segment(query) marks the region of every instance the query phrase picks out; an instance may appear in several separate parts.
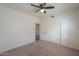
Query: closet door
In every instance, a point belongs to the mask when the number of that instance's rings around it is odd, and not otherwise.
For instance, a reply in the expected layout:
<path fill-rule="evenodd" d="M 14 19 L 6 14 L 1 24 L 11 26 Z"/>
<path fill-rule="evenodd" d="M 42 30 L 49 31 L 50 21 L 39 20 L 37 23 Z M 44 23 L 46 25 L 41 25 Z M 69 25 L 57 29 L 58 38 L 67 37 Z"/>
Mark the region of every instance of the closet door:
<path fill-rule="evenodd" d="M 60 24 L 58 23 L 60 23 L 58 19 L 56 17 L 52 18 L 51 17 L 49 18 L 43 20 L 45 21 L 42 21 L 42 26 L 41 24 L 42 29 L 41 27 L 42 31 L 42 35 L 41 33 L 42 36 L 42 39 L 45 40 L 50 41 L 56 43 L 60 43 Z"/>

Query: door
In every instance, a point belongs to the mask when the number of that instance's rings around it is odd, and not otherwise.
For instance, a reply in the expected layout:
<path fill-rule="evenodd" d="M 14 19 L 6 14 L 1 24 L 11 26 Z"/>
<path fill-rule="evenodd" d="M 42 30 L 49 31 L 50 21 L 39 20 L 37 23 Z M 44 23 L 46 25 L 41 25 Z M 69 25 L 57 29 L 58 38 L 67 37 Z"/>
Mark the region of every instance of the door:
<path fill-rule="evenodd" d="M 35 37 L 36 35 L 35 39 L 36 41 L 40 40 L 40 24 L 36 24 L 35 27 L 36 25 L 36 30 Z"/>

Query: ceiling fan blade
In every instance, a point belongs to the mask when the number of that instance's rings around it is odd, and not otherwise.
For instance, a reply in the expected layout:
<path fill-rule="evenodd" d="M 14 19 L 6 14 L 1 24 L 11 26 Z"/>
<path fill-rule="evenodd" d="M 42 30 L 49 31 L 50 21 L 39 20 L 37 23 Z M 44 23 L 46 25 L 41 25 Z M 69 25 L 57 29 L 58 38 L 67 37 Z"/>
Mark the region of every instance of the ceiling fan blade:
<path fill-rule="evenodd" d="M 52 6 L 50 7 L 45 7 L 45 9 L 52 9 L 56 7 Z"/>
<path fill-rule="evenodd" d="M 32 4 L 30 5 L 36 7 L 38 8 L 40 8 L 42 7 Z"/>
<path fill-rule="evenodd" d="M 41 8 L 43 5 L 42 3 L 39 4 Z"/>
<path fill-rule="evenodd" d="M 35 13 L 41 10 L 41 8 L 37 10 L 36 9 Z"/>

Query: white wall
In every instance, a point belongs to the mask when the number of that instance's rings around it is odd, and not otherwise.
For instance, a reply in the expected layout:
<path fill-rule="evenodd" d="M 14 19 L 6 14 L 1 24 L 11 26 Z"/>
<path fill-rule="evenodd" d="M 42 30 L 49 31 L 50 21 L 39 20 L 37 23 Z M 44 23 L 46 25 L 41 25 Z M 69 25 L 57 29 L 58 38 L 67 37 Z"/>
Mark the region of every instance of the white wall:
<path fill-rule="evenodd" d="M 61 28 L 61 33 L 62 45 L 68 46 L 69 47 L 74 48 L 79 50 L 79 9 L 74 9 L 76 10 L 72 10 L 68 12 L 64 13 L 60 16 L 61 18 L 62 25 Z"/>
<path fill-rule="evenodd" d="M 75 10 L 71 10 L 63 13 L 56 16 L 54 17 L 56 18 L 49 18 L 45 19 L 40 23 L 42 23 L 41 28 L 41 39 L 51 41 L 56 43 L 60 43 L 60 36 L 61 38 L 61 44 L 68 47 L 74 48 L 79 50 L 79 9 L 73 9 Z M 61 21 L 61 37 L 60 34 L 60 19 Z M 46 34 L 42 33 L 45 32 L 46 32 Z"/>
<path fill-rule="evenodd" d="M 3 52 L 7 50 L 15 48 L 22 45 L 27 44 L 31 42 L 35 41 L 35 23 L 40 23 L 40 20 L 37 18 L 33 16 L 31 16 L 22 12 L 11 9 L 3 6 L 0 6 L 0 52 Z"/>

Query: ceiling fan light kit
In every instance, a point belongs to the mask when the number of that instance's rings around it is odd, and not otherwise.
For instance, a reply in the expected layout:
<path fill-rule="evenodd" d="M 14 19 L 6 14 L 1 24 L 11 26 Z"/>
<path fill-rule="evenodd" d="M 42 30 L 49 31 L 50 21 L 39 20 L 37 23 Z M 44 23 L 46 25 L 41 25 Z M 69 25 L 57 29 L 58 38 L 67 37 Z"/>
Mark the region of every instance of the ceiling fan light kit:
<path fill-rule="evenodd" d="M 45 9 L 41 9 L 40 12 L 43 13 L 44 13 Z"/>

